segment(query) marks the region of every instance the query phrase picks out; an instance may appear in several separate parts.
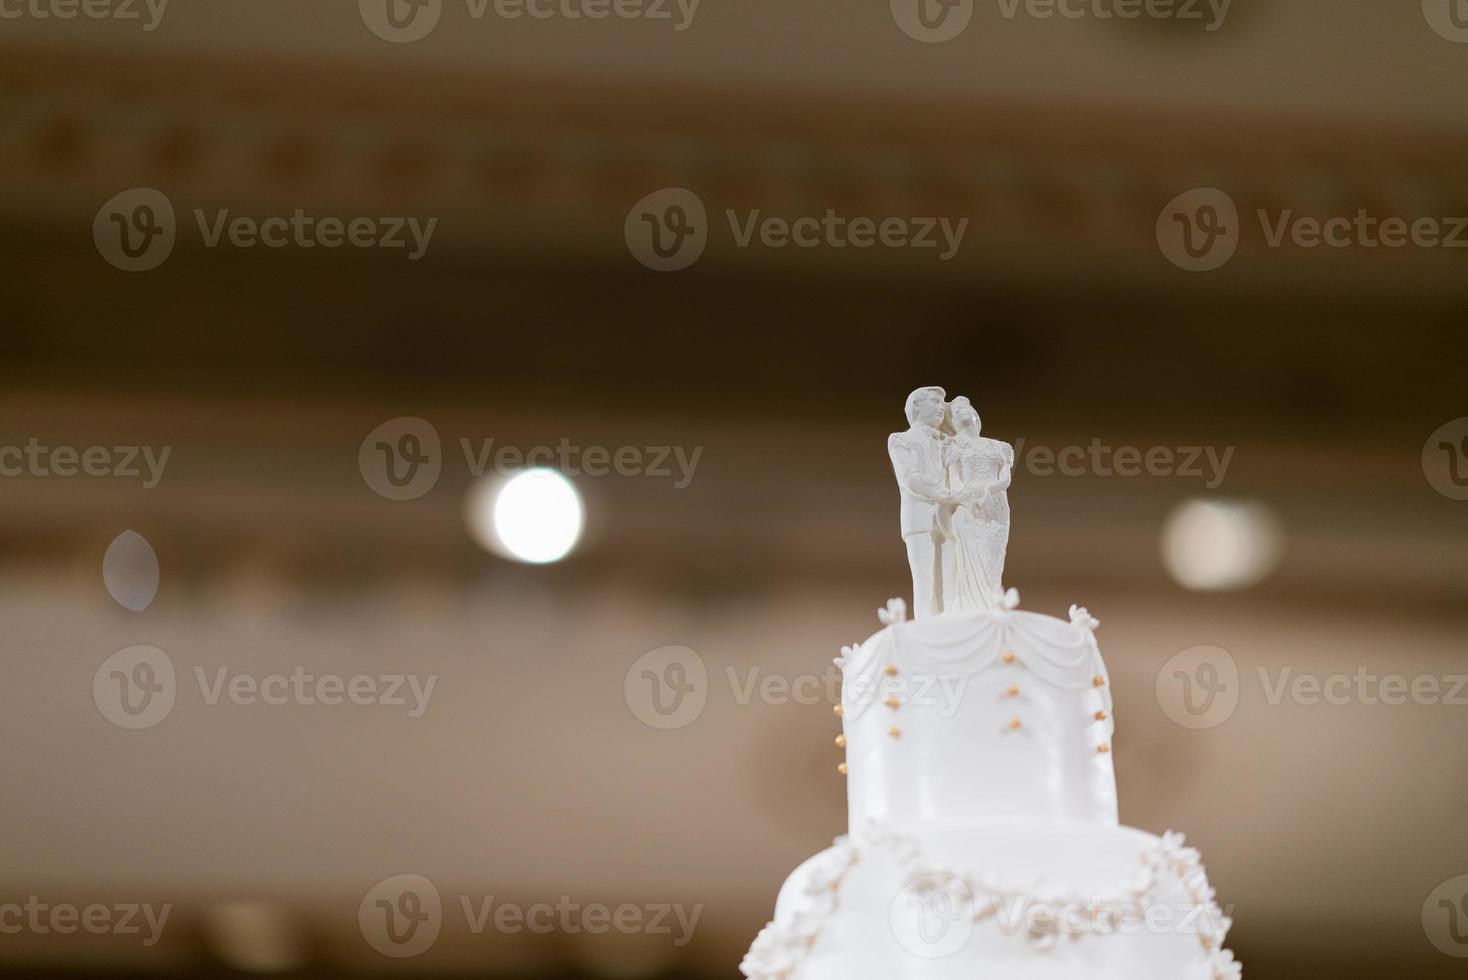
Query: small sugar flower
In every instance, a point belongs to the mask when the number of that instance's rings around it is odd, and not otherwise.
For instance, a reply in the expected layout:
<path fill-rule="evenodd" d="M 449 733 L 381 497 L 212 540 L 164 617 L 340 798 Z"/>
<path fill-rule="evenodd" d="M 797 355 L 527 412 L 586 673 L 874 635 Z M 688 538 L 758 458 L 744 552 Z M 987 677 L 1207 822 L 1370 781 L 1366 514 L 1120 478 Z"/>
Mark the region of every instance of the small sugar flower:
<path fill-rule="evenodd" d="M 1227 950 L 1223 950 L 1214 954 L 1212 961 L 1212 968 L 1214 980 L 1242 980 L 1242 965 L 1236 961 L 1232 952 Z"/>
<path fill-rule="evenodd" d="M 993 608 L 1012 611 L 1018 608 L 1020 604 L 1020 596 L 1017 588 L 1011 588 L 1006 591 L 1001 588 L 996 588 L 991 594 L 991 602 Z"/>
<path fill-rule="evenodd" d="M 879 622 L 888 626 L 905 621 L 906 617 L 906 602 L 898 597 L 889 600 L 884 608 L 878 610 Z"/>
<path fill-rule="evenodd" d="M 1071 624 L 1080 628 L 1094 631 L 1100 625 L 1098 620 L 1091 615 L 1086 607 L 1071 604 L 1069 612 Z"/>

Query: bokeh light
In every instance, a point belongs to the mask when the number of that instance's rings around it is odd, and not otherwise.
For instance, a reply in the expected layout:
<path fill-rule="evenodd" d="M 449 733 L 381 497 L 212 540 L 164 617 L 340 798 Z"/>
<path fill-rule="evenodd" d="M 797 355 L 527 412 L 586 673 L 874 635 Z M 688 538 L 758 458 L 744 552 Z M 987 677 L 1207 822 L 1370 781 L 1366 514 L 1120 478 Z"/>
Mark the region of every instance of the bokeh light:
<path fill-rule="evenodd" d="M 466 502 L 466 521 L 473 538 L 491 552 L 516 561 L 538 564 L 560 561 L 569 555 L 580 539 L 584 521 L 584 507 L 580 493 L 566 477 L 553 469 L 537 468 L 523 471 L 507 478 L 491 477 L 479 480 L 470 488 Z"/>
<path fill-rule="evenodd" d="M 1258 502 L 1192 499 L 1176 507 L 1165 524 L 1162 539 L 1163 559 L 1174 579 L 1186 588 L 1198 591 L 1227 591 L 1247 588 L 1263 580 L 1276 568 L 1283 553 L 1283 534 L 1280 523 L 1268 507 Z"/>

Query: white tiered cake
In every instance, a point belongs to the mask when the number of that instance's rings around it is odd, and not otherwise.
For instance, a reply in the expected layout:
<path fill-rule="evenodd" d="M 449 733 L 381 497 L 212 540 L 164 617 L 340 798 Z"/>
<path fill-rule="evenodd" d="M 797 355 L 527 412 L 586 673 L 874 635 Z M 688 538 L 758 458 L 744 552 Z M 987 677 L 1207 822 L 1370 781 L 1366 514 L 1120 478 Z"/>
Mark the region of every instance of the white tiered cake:
<path fill-rule="evenodd" d="M 981 438 L 964 398 L 947 405 L 940 389 L 921 389 L 908 399 L 909 430 L 889 442 L 904 502 L 903 526 L 914 571 L 916 621 L 905 620 L 905 603 L 893 599 L 880 614 L 885 628 L 842 655 L 842 772 L 848 775 L 849 834 L 795 870 L 778 895 L 774 920 L 759 934 L 740 968 L 752 980 L 1238 980 L 1241 968 L 1221 946 L 1230 923 L 1216 904 L 1197 853 L 1172 834 L 1160 838 L 1119 825 L 1111 747 L 1113 725 L 1108 676 L 1093 635 L 1098 622 L 1073 605 L 1069 621 L 1017 610 L 1018 594 L 998 591 L 1009 512 L 1002 500 L 1012 459 L 1001 444 Z M 932 527 L 911 518 L 915 500 L 930 507 Z"/>

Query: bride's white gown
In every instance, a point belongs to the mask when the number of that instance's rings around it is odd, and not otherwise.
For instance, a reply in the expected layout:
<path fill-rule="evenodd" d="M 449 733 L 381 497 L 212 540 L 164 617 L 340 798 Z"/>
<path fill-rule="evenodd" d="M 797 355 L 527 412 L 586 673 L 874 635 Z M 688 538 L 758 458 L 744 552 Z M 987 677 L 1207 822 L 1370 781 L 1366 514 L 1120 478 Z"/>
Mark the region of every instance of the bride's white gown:
<path fill-rule="evenodd" d="M 998 604 L 1002 591 L 1001 583 L 1010 526 L 1010 515 L 1006 487 L 991 491 L 985 503 L 958 507 L 952 515 L 953 588 L 944 611 L 969 611 L 993 608 Z M 952 482 L 963 487 L 987 487 L 1009 479 L 1014 459 L 1013 447 L 994 439 L 958 437 L 953 442 Z"/>

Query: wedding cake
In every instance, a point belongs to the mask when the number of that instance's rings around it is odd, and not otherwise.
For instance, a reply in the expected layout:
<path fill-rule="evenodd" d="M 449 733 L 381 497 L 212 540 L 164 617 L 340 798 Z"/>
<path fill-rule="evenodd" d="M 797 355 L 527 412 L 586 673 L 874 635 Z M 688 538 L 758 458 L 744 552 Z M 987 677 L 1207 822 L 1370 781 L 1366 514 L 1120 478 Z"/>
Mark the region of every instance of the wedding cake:
<path fill-rule="evenodd" d="M 907 399 L 908 430 L 888 440 L 902 501 L 901 524 L 914 581 L 914 621 L 898 598 L 878 612 L 883 629 L 837 658 L 843 677 L 836 745 L 846 756 L 837 768 L 848 780 L 849 833 L 794 871 L 778 895 L 774 919 L 757 937 L 740 967 L 751 980 L 1238 980 L 1242 970 L 1222 945 L 1230 923 L 1218 907 L 1197 853 L 1173 833 L 1160 838 L 1119 825 L 1112 752 L 1113 720 L 1109 678 L 1093 634 L 1099 622 L 1074 605 L 1067 621 L 1018 609 L 1019 596 L 999 587 L 1008 532 L 1007 488 L 1014 455 L 1005 444 L 985 438 L 966 398 L 948 402 L 942 389 L 924 388 Z"/>

